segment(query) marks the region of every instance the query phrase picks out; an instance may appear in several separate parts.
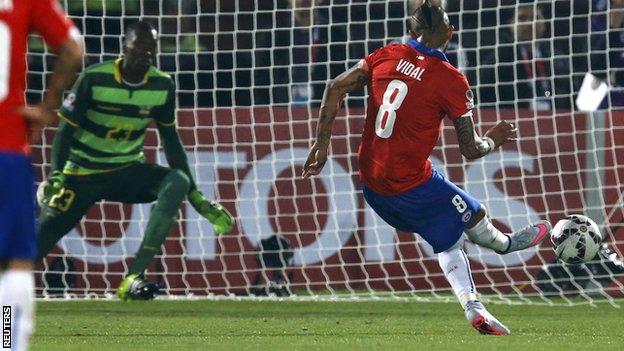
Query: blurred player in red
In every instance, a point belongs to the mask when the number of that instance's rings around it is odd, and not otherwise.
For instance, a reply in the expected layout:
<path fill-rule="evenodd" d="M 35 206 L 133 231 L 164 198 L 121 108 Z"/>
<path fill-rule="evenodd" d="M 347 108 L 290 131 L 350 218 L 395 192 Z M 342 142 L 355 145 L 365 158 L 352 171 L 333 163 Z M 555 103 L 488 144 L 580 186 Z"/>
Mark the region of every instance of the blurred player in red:
<path fill-rule="evenodd" d="M 482 333 L 500 335 L 510 333 L 509 329 L 491 315 L 477 298 L 468 260 L 463 250 L 462 233 L 466 233 L 471 241 L 502 254 L 522 250 L 540 243 L 551 230 L 551 224 L 544 220 L 507 235 L 495 228 L 486 215 L 485 207 L 468 194 L 443 177 L 431 164 L 428 158 L 439 137 L 445 115 L 453 121 L 461 152 L 468 160 L 483 157 L 505 143 L 515 141 L 516 129 L 513 123 L 502 121 L 481 136 L 475 130 L 472 118 L 473 96 L 465 76 L 448 62 L 444 52 L 454 30 L 445 11 L 427 1 L 408 20 L 411 38 L 406 44 L 392 44 L 377 50 L 363 59 L 355 66 L 328 83 L 319 114 L 316 140 L 304 165 L 303 176 L 308 177 L 320 173 L 327 159 L 333 121 L 345 94 L 368 86 L 369 93 L 367 114 L 359 152 L 360 177 L 365 199 L 380 217 L 398 230 L 420 234 L 438 254 L 439 263 L 472 326 Z"/>
<path fill-rule="evenodd" d="M 0 0 L 0 272 L 0 306 L 11 306 L 12 329 L 11 350 L 26 350 L 33 327 L 33 314 L 34 282 L 32 271 L 36 251 L 34 192 L 34 176 L 30 158 L 30 143 L 38 142 L 42 129 L 55 117 L 55 110 L 60 104 L 64 90 L 71 85 L 82 62 L 83 48 L 79 32 L 68 18 L 56 0 Z M 47 90 L 41 103 L 30 107 L 25 107 L 26 61 L 27 39 L 30 32 L 40 34 L 57 57 L 53 73 L 48 82 Z"/>

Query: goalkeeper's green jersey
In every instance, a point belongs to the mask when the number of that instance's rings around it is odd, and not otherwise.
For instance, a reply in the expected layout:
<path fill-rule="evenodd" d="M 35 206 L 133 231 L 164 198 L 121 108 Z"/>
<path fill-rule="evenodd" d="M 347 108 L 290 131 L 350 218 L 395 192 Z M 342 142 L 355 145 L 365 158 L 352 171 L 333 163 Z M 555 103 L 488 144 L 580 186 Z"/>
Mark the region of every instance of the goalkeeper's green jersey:
<path fill-rule="evenodd" d="M 141 83 L 136 85 L 126 83 L 122 79 L 119 66 L 122 59 L 117 59 L 90 66 L 81 75 L 59 111 L 59 118 L 76 128 L 73 134 L 68 159 L 63 170 L 64 174 L 83 175 L 104 172 L 120 168 L 144 160 L 143 145 L 146 130 L 152 119 L 164 126 L 175 125 L 175 86 L 170 76 L 152 66 Z"/>

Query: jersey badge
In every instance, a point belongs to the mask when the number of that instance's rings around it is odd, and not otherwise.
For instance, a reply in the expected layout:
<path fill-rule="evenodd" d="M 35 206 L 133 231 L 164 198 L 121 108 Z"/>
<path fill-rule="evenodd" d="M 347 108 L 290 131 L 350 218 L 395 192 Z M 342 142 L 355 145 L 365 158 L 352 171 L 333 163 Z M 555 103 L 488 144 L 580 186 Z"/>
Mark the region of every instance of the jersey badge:
<path fill-rule="evenodd" d="M 72 113 L 74 109 L 74 105 L 76 97 L 75 93 L 69 93 L 63 102 L 62 106 L 68 111 Z"/>
<path fill-rule="evenodd" d="M 473 109 L 474 107 L 474 98 L 473 93 L 470 89 L 466 91 L 465 95 L 468 101 L 466 103 L 466 108 L 469 109 Z"/>
<path fill-rule="evenodd" d="M 143 116 L 146 116 L 150 114 L 151 112 L 151 106 L 141 106 L 139 110 L 139 114 Z"/>

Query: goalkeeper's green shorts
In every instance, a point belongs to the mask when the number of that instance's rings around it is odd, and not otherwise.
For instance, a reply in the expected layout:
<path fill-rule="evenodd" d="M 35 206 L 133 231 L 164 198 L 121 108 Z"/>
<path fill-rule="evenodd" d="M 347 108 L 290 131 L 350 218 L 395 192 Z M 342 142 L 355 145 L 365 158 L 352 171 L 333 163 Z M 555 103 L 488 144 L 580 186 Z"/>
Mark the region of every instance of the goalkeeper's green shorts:
<path fill-rule="evenodd" d="M 101 200 L 126 203 L 148 203 L 156 200 L 162 181 L 172 169 L 153 164 L 137 163 L 114 171 L 90 175 L 78 176 L 67 175 L 60 190 L 49 199 L 48 203 L 43 205 L 38 223 L 38 233 L 40 237 L 55 238 L 59 239 L 70 231 L 81 219 L 92 205 Z M 44 257 L 54 246 L 46 247 L 41 246 L 49 246 L 39 241 L 40 246 L 38 257 Z"/>

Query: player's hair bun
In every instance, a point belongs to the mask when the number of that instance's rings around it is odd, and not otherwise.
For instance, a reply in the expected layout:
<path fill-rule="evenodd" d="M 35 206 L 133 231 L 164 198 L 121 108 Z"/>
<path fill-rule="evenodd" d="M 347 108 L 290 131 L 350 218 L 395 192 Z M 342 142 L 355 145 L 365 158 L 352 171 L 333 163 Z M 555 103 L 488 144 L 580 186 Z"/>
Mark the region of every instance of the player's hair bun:
<path fill-rule="evenodd" d="M 437 1 L 425 0 L 421 6 L 415 10 L 413 14 L 408 18 L 407 23 L 408 30 L 417 35 L 418 36 L 422 35 L 426 31 L 436 31 L 440 25 L 444 23 L 444 11 L 440 6 L 441 2 Z"/>
<path fill-rule="evenodd" d="M 421 5 L 423 17 L 426 23 L 426 28 L 430 30 L 433 26 L 432 21 L 433 23 L 432 16 L 432 5 L 428 2 L 430 1 L 426 0 L 425 1 L 422 6 Z"/>

